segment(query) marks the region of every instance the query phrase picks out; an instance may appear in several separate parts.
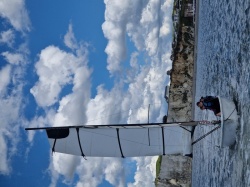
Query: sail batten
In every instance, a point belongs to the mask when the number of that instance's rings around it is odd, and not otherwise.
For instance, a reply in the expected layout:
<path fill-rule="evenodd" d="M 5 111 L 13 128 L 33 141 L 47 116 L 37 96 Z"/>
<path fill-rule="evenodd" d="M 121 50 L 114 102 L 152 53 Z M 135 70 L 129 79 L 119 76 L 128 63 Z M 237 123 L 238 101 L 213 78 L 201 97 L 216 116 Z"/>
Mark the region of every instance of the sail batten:
<path fill-rule="evenodd" d="M 81 152 L 81 156 L 84 157 L 85 157 L 85 153 L 84 155 L 83 150 L 81 144 L 79 133 L 79 128 L 76 128 L 78 141 L 80 150 Z"/>
<path fill-rule="evenodd" d="M 117 133 L 117 137 L 120 150 L 121 156 L 123 158 L 125 158 L 123 154 L 122 148 L 121 145 L 119 133 L 119 129 L 118 128 L 116 129 Z"/>
<path fill-rule="evenodd" d="M 161 127 L 162 132 L 162 136 L 163 148 L 163 155 L 165 155 L 165 142 L 164 133 L 164 129 L 165 128 Z"/>
<path fill-rule="evenodd" d="M 55 149 L 56 141 L 57 139 L 54 139 L 54 142 L 52 148 L 52 153 L 56 152 L 55 151 Z"/>

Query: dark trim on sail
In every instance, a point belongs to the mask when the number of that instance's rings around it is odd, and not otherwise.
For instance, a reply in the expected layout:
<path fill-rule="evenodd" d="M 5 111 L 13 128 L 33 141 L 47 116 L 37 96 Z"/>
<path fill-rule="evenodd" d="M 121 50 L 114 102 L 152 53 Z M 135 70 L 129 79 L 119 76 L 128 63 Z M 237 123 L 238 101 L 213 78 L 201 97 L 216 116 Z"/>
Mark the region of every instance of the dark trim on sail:
<path fill-rule="evenodd" d="M 56 152 L 55 151 L 55 147 L 57 139 L 54 139 L 54 141 L 52 149 L 52 153 Z"/>
<path fill-rule="evenodd" d="M 163 155 L 167 155 L 165 153 L 165 145 L 164 132 L 164 127 L 161 127 L 162 131 L 162 135 L 163 147 Z"/>
<path fill-rule="evenodd" d="M 79 132 L 79 128 L 76 128 L 78 141 L 80 150 L 81 152 L 81 157 L 82 155 L 85 159 L 85 154 L 83 152 L 80 140 Z"/>
<path fill-rule="evenodd" d="M 69 133 L 69 128 L 64 128 L 66 129 L 46 129 L 47 134 L 48 138 L 53 139 L 62 139 L 68 137 Z"/>
<path fill-rule="evenodd" d="M 122 158 L 125 158 L 123 154 L 122 147 L 121 149 L 121 144 L 119 134 L 119 129 L 118 128 L 116 129 L 117 133 L 118 142 L 120 150 L 120 151 Z"/>

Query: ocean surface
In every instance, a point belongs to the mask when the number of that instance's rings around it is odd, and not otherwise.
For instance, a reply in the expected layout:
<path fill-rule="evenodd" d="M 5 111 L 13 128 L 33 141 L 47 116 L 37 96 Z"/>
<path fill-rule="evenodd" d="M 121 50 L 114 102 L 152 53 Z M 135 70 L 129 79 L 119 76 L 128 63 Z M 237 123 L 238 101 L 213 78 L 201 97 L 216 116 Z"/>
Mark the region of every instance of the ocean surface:
<path fill-rule="evenodd" d="M 201 96 L 212 95 L 218 95 L 235 101 L 238 109 L 239 121 L 238 119 L 237 141 L 235 145 L 229 148 L 219 148 L 220 137 L 219 130 L 194 145 L 192 179 L 192 187 L 250 187 L 250 0 L 199 0 L 199 16 L 198 30 L 197 61 L 196 93 L 195 97 L 197 102 Z M 201 111 L 196 106 L 195 113 L 195 120 L 207 120 L 216 119 L 212 112 L 208 111 Z M 197 138 L 214 128 L 214 126 L 197 126 L 194 136 Z"/>

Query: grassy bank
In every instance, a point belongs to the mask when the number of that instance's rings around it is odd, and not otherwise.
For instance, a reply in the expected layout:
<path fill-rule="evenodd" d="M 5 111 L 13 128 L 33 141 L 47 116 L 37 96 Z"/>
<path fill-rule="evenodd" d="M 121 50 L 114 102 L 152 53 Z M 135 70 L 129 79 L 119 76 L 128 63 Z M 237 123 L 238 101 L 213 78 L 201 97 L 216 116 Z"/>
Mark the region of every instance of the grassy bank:
<path fill-rule="evenodd" d="M 157 185 L 159 173 L 160 173 L 162 158 L 162 156 L 159 156 L 156 163 L 156 172 L 155 185 Z"/>

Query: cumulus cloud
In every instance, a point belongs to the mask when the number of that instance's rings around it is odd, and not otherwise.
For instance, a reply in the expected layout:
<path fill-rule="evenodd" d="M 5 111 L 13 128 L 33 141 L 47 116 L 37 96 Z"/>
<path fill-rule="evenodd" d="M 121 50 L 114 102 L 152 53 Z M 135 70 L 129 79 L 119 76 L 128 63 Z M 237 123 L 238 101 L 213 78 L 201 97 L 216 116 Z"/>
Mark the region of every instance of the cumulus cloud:
<path fill-rule="evenodd" d="M 105 16 L 105 21 L 102 26 L 103 31 L 104 35 L 108 40 L 108 43 L 106 48 L 105 51 L 108 55 L 108 69 L 112 74 L 116 71 L 120 70 L 120 64 L 122 60 L 126 57 L 126 25 L 130 16 L 131 16 L 131 9 L 133 9 L 134 1 L 122 1 L 122 2 L 118 0 L 107 0 L 105 1 L 104 1 L 106 5 Z"/>
<path fill-rule="evenodd" d="M 57 102 L 58 102 L 59 96 L 63 87 L 67 85 L 72 84 L 74 80 L 74 77 L 79 68 L 81 68 L 81 63 L 85 64 L 84 60 L 87 60 L 85 54 L 81 55 L 70 53 L 64 51 L 55 46 L 49 46 L 41 51 L 39 60 L 36 64 L 36 68 L 38 76 L 39 76 L 39 80 L 36 84 L 31 90 L 31 92 L 34 96 L 39 106 L 43 107 L 50 106 Z M 87 73 L 86 76 L 90 74 Z M 87 78 L 89 77 L 84 77 Z"/>
<path fill-rule="evenodd" d="M 133 1 L 126 1 L 126 3 L 119 3 L 115 0 L 105 0 L 106 7 L 105 14 L 105 21 L 102 26 L 103 31 L 105 36 L 108 40 L 108 44 L 105 50 L 108 56 L 107 62 L 109 63 L 107 67 L 111 74 L 117 71 L 121 70 L 121 64 L 124 60 L 126 56 L 126 37 L 128 36 L 130 40 L 134 42 L 134 44 L 139 51 L 145 51 L 151 57 L 157 56 L 159 51 L 162 51 L 161 47 L 161 43 L 164 43 L 166 48 L 171 39 L 171 29 L 172 25 L 170 19 L 167 17 L 171 17 L 172 9 L 171 10 L 172 1 L 163 1 L 157 0 L 139 1 L 141 0 Z"/>
<path fill-rule="evenodd" d="M 5 57 L 6 61 L 7 61 L 11 64 L 15 65 L 19 65 L 20 63 L 24 62 L 24 57 L 22 53 L 11 53 L 7 51 L 5 53 L 4 51 L 1 55 Z"/>
<path fill-rule="evenodd" d="M 80 163 L 80 160 L 81 158 L 71 155 L 64 155 L 59 153 L 55 153 L 53 157 L 50 159 L 52 159 L 53 167 L 57 172 L 58 173 L 65 176 L 67 181 L 70 181 L 73 177 L 75 173 L 77 167 Z"/>
<path fill-rule="evenodd" d="M 8 29 L 7 31 L 4 31 L 0 33 L 0 44 L 7 44 L 8 47 L 12 47 L 13 46 L 15 37 L 14 32 L 12 29 Z"/>
<path fill-rule="evenodd" d="M 23 0 L 2 0 L 0 4 L 0 16 L 8 20 L 11 25 L 18 31 L 24 32 L 29 31 L 30 31 L 30 20 L 25 5 L 25 1 Z"/>
<path fill-rule="evenodd" d="M 154 182 L 156 173 L 155 169 L 156 165 L 156 160 L 157 162 L 158 157 L 146 157 L 144 158 L 133 158 L 133 160 L 135 160 L 137 164 L 137 170 L 135 174 L 135 181 L 134 183 L 130 183 L 129 182 L 128 187 L 138 186 L 136 187 L 149 187 L 154 186 Z"/>
<path fill-rule="evenodd" d="M 88 79 L 90 78 L 91 70 L 87 67 L 88 59 L 88 50 L 86 44 L 82 42 L 78 44 L 74 36 L 72 24 L 69 24 L 69 28 L 64 38 L 64 44 L 73 50 L 69 52 L 62 50 L 58 47 L 51 45 L 42 50 L 39 56 L 39 59 L 35 66 L 38 77 L 39 75 L 39 80 L 34 87 L 32 87 L 30 91 L 35 98 L 38 105 L 42 107 L 47 107 L 51 106 L 60 100 L 59 96 L 62 90 L 66 86 L 73 86 L 73 94 L 64 97 L 60 102 L 63 105 L 70 105 L 73 98 L 78 106 L 84 102 L 79 98 L 84 98 L 89 97 L 90 87 L 90 82 Z M 63 106 L 58 110 L 63 110 Z M 87 97 L 82 97 L 85 95 Z M 80 109 L 81 107 L 76 108 Z"/>
<path fill-rule="evenodd" d="M 122 187 L 126 186 L 125 181 L 124 171 L 123 164 L 123 160 L 120 158 L 88 158 L 88 160 L 81 160 L 81 164 L 77 167 L 77 172 L 81 177 L 76 186 L 79 187 L 89 187 L 98 186 L 104 179 L 114 186 L 121 187 Z"/>

